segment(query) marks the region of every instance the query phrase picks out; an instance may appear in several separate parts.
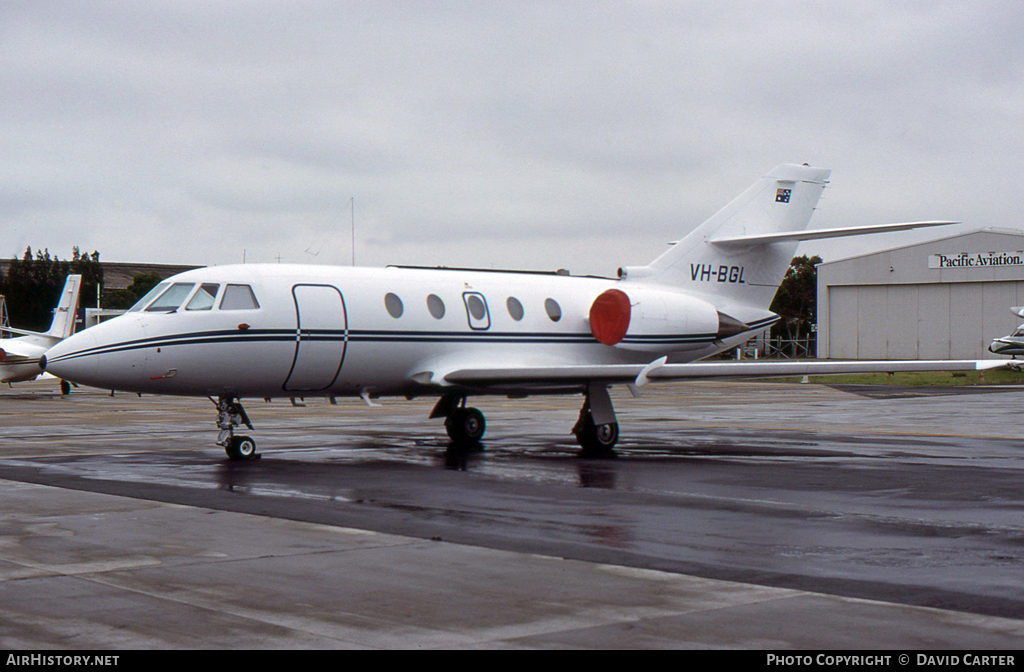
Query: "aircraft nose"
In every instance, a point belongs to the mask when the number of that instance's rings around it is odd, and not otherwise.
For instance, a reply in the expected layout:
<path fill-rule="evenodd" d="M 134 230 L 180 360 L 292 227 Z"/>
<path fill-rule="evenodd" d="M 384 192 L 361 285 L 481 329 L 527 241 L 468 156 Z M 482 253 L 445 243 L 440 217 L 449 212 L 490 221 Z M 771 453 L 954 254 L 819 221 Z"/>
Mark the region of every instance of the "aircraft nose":
<path fill-rule="evenodd" d="M 47 372 L 57 377 L 78 382 L 85 382 L 79 379 L 86 364 L 87 357 L 83 357 L 84 352 L 96 345 L 96 340 L 89 330 L 85 330 L 58 343 L 46 351 L 40 359 L 40 367 Z"/>

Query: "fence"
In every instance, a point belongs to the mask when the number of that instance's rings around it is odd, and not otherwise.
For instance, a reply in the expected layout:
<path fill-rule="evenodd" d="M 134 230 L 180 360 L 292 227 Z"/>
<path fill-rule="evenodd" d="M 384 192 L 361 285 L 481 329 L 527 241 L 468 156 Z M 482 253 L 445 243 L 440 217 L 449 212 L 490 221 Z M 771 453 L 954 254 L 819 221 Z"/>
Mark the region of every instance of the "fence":
<path fill-rule="evenodd" d="M 756 359 L 766 358 L 779 359 L 803 359 L 816 357 L 816 339 L 814 334 L 810 334 L 804 337 L 795 339 L 787 339 L 780 337 L 760 337 L 749 340 L 737 349 L 737 358 Z"/>

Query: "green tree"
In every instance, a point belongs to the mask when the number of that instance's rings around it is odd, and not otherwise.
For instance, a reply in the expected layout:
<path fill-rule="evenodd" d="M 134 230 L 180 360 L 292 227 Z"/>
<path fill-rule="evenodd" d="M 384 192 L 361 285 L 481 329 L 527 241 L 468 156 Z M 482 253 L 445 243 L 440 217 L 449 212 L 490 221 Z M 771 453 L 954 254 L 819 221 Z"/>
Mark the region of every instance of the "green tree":
<path fill-rule="evenodd" d="M 48 328 L 52 320 L 53 309 L 57 305 L 67 274 L 79 274 L 83 276 L 79 306 L 93 308 L 96 304 L 96 288 L 102 284 L 103 274 L 98 252 L 82 256 L 78 247 L 73 248 L 72 260 L 62 260 L 55 256 L 51 258 L 48 248 L 34 253 L 29 246 L 22 257 L 12 259 L 6 275 L 0 278 L 0 293 L 5 295 L 11 325 L 27 329 L 41 331 Z"/>
<path fill-rule="evenodd" d="M 769 309 L 781 318 L 772 329 L 772 335 L 795 341 L 811 333 L 816 320 L 816 265 L 823 261 L 819 256 L 808 257 L 804 255 L 792 258 L 790 267 L 787 271 Z"/>
<path fill-rule="evenodd" d="M 105 303 L 107 308 L 116 309 L 128 309 L 162 280 L 162 276 L 156 272 L 136 274 L 130 285 L 123 289 L 111 291 Z"/>

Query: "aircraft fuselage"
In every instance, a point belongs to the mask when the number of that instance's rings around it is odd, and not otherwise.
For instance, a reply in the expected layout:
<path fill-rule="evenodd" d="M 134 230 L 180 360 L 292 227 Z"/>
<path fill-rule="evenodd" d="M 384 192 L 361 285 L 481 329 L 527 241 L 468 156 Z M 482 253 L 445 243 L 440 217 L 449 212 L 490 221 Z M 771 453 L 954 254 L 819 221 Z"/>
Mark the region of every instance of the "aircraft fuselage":
<path fill-rule="evenodd" d="M 611 279 L 540 274 L 404 268 L 362 268 L 276 265 L 242 265 L 197 269 L 170 278 L 164 285 L 180 285 L 180 299 L 144 307 L 84 331 L 69 345 L 58 345 L 47 354 L 47 370 L 91 386 L 145 393 L 249 397 L 403 395 L 444 392 L 444 373 L 453 369 L 507 362 L 520 366 L 593 365 L 645 363 L 671 351 L 688 362 L 728 346 L 718 336 L 720 315 L 711 303 L 684 293 Z M 625 292 L 630 304 L 627 333 L 618 343 L 609 346 L 596 340 L 589 321 L 594 299 L 610 288 Z M 229 299 L 228 292 L 243 293 L 251 288 L 252 304 Z M 210 299 L 196 303 L 201 291 L 214 292 Z"/>

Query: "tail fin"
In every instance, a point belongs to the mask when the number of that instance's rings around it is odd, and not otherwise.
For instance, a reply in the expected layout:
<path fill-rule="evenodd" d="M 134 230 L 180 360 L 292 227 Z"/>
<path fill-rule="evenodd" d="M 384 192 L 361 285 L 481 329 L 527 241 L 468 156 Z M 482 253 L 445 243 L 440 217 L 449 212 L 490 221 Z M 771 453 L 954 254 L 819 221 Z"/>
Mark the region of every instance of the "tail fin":
<path fill-rule="evenodd" d="M 805 230 L 830 174 L 830 170 L 805 166 L 784 164 L 777 167 L 646 267 L 622 269 L 622 277 L 640 278 L 661 284 L 683 287 L 694 292 L 727 299 L 731 303 L 767 310 L 790 263 L 799 241 L 744 242 L 744 238 Z M 715 244 L 720 240 L 729 239 L 728 244 Z"/>
<path fill-rule="evenodd" d="M 54 316 L 50 328 L 44 335 L 59 339 L 64 339 L 71 335 L 74 327 L 75 315 L 78 305 L 82 275 L 68 275 L 57 307 L 54 312 Z"/>

